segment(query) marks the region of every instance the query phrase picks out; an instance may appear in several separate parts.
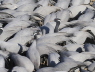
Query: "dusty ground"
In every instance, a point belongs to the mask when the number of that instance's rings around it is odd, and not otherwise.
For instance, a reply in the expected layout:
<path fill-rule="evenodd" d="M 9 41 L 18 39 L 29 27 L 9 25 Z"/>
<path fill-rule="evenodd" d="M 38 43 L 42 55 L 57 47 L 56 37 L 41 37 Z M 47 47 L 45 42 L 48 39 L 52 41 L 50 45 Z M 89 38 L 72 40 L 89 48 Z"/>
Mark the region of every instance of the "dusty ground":
<path fill-rule="evenodd" d="M 95 0 L 90 0 L 90 5 L 92 5 L 93 4 Z"/>
<path fill-rule="evenodd" d="M 89 0 L 91 1 L 95 1 L 95 0 Z"/>

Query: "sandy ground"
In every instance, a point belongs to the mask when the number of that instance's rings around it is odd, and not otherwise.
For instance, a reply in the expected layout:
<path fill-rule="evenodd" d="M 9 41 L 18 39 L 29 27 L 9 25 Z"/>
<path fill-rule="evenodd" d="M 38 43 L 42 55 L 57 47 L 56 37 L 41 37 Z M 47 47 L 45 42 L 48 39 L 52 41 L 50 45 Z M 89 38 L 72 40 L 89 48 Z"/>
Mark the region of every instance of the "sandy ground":
<path fill-rule="evenodd" d="M 95 1 L 95 0 L 90 0 L 90 5 L 92 5 Z"/>

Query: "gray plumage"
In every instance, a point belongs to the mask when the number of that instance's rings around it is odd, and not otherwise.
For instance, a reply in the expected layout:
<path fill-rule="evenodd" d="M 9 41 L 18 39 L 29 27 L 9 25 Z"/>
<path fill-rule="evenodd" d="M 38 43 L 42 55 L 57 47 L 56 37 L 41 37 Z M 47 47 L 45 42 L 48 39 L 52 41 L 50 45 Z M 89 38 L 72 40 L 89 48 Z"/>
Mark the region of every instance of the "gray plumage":
<path fill-rule="evenodd" d="M 34 70 L 34 65 L 33 64 L 27 57 L 19 55 L 20 54 L 13 54 L 13 53 L 9 56 L 11 56 L 11 58 L 15 64 L 15 65 L 20 66 L 26 68 L 28 72 L 30 72 Z"/>
<path fill-rule="evenodd" d="M 32 45 L 30 47 L 27 52 L 27 56 L 31 61 L 33 64 L 35 68 L 35 69 L 39 69 L 40 63 L 40 55 L 36 47 L 38 47 L 36 45 L 36 41 L 37 40 L 33 41 Z"/>

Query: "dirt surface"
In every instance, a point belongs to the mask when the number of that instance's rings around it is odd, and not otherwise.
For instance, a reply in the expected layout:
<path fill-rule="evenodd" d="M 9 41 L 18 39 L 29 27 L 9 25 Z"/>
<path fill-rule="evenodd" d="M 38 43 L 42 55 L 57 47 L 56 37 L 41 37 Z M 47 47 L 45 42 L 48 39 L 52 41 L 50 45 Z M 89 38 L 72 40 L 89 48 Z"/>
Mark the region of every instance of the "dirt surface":
<path fill-rule="evenodd" d="M 95 0 L 90 0 L 90 5 L 92 5 L 95 1 Z"/>
<path fill-rule="evenodd" d="M 95 0 L 89 0 L 91 1 L 95 1 Z"/>

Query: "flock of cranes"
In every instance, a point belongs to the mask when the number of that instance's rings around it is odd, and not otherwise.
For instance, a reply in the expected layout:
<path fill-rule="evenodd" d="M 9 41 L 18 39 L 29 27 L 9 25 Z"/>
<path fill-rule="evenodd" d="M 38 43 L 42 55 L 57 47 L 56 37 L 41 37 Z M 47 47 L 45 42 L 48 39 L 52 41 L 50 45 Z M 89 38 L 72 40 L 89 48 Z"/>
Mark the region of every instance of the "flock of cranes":
<path fill-rule="evenodd" d="M 92 0 L 0 0 L 0 72 L 95 72 L 95 2 Z"/>

